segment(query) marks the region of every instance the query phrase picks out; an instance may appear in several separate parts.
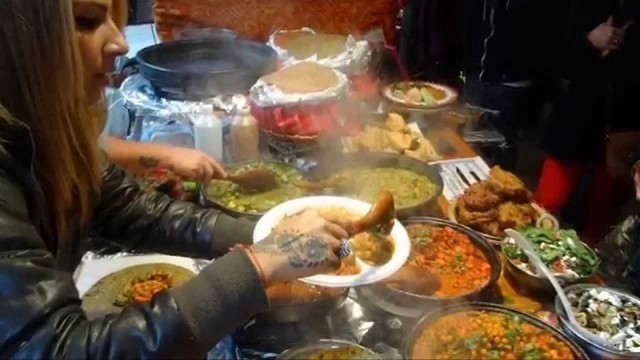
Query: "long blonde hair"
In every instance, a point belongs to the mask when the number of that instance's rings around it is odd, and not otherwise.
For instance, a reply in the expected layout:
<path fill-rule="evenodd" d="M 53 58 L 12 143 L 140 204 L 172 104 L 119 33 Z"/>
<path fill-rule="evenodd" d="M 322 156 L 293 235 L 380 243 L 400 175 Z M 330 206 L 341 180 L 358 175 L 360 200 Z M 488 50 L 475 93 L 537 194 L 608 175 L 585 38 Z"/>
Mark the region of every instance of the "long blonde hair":
<path fill-rule="evenodd" d="M 35 144 L 34 172 L 44 191 L 47 203 L 53 217 L 53 224 L 59 237 L 68 236 L 72 226 L 86 223 L 91 215 L 95 195 L 99 189 L 101 176 L 101 157 L 97 144 L 97 138 L 102 128 L 102 121 L 90 108 L 85 96 L 81 60 L 76 43 L 71 0 L 0 0 L 0 13 L 7 15 L 0 22 L 0 127 L 8 126 L 13 122 L 21 122 L 30 128 Z M 13 139 L 1 139 L 10 143 Z"/>

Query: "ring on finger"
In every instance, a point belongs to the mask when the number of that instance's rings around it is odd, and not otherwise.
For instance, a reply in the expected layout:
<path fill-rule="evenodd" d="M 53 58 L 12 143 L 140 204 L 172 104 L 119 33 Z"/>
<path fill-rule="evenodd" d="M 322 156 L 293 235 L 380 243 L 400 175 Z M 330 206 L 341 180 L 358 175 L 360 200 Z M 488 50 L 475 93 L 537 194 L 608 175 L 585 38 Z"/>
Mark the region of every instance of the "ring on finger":
<path fill-rule="evenodd" d="M 352 250 L 350 242 L 346 239 L 341 239 L 340 244 L 338 252 L 338 257 L 341 259 L 349 257 L 351 254 Z"/>

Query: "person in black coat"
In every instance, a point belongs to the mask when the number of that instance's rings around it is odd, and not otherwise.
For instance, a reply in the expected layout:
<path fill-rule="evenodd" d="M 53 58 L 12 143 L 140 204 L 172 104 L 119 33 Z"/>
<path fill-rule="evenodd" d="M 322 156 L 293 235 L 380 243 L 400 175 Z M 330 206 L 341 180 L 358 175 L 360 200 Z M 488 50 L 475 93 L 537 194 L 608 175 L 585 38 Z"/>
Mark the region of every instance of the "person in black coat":
<path fill-rule="evenodd" d="M 536 196 L 538 202 L 553 213 L 561 213 L 584 174 L 591 173 L 594 179 L 590 191 L 587 221 L 593 228 L 586 232 L 596 239 L 607 224 L 607 217 L 611 207 L 610 181 L 605 164 L 605 145 L 607 133 L 625 132 L 634 129 L 638 129 L 640 124 L 627 114 L 633 114 L 635 108 L 633 100 L 633 87 L 640 79 L 640 43 L 638 21 L 640 5 L 637 1 L 619 0 L 604 0 L 598 1 L 574 0 L 571 4 L 565 50 L 560 59 L 566 59 L 560 63 L 563 77 L 561 94 L 557 102 L 554 118 L 545 131 L 543 147 L 547 154 L 543 167 Z"/>

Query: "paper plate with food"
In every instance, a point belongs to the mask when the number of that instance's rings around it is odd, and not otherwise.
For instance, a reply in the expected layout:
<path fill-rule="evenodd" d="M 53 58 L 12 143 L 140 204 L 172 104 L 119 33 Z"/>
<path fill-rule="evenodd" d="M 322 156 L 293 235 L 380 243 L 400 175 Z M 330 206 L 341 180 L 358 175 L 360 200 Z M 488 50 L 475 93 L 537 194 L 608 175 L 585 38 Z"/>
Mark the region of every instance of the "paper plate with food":
<path fill-rule="evenodd" d="M 109 273 L 96 281 L 87 291 L 82 294 L 82 307 L 90 317 L 97 317 L 108 314 L 119 313 L 125 306 L 136 303 L 148 303 L 156 293 L 176 287 L 181 285 L 196 275 L 195 269 L 170 263 L 156 262 L 129 266 Z"/>
<path fill-rule="evenodd" d="M 333 218 L 337 217 L 351 222 L 358 231 L 352 232 L 349 242 L 352 250 L 349 256 L 342 259 L 341 267 L 335 273 L 312 276 L 301 280 L 311 284 L 329 287 L 347 287 L 358 286 L 377 282 L 391 275 L 401 268 L 409 257 L 411 246 L 407 232 L 404 228 L 394 217 L 393 199 L 389 193 L 383 193 L 373 206 L 368 203 L 350 198 L 327 196 L 308 197 L 292 200 L 275 207 L 265 214 L 256 225 L 254 232 L 254 243 L 259 242 L 285 223 L 287 219 L 308 209 L 314 209 L 320 213 Z"/>
<path fill-rule="evenodd" d="M 383 89 L 383 94 L 385 98 L 393 104 L 404 108 L 423 109 L 423 110 L 436 109 L 451 105 L 457 101 L 458 97 L 458 92 L 449 86 L 430 82 L 414 81 L 409 81 L 405 82 L 400 82 L 389 85 Z"/>
<path fill-rule="evenodd" d="M 449 207 L 449 218 L 453 221 L 469 227 L 481 233 L 495 245 L 499 246 L 504 234 L 504 230 L 508 228 L 519 229 L 525 227 L 534 226 L 548 228 L 557 228 L 558 224 L 557 220 L 544 209 L 533 202 L 533 195 L 519 178 L 512 173 L 495 166 L 491 170 L 488 179 L 473 184 L 465 191 L 463 195 L 453 200 Z"/>

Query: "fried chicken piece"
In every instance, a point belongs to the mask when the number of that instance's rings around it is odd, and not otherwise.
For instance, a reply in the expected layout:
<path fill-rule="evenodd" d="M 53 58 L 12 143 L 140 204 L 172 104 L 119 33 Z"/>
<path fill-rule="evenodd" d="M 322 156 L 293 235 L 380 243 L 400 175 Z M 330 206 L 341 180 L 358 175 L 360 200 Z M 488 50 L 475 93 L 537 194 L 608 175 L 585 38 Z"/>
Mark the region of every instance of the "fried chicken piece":
<path fill-rule="evenodd" d="M 489 222 L 476 225 L 474 228 L 479 231 L 485 234 L 496 236 L 500 236 L 503 235 L 503 229 L 501 229 L 499 223 L 495 221 L 491 222 Z"/>
<path fill-rule="evenodd" d="M 481 182 L 472 185 L 466 190 L 463 196 L 463 200 L 465 208 L 471 211 L 480 212 L 488 211 L 496 208 L 500 201 L 500 197 L 493 192 L 486 182 Z"/>
<path fill-rule="evenodd" d="M 527 204 L 517 204 L 513 202 L 505 202 L 498 207 L 498 221 L 502 229 L 509 228 L 513 228 L 515 229 L 531 225 L 537 220 L 537 213 L 531 205 Z"/>
<path fill-rule="evenodd" d="M 462 200 L 456 210 L 456 216 L 459 222 L 465 225 L 473 225 L 497 221 L 499 215 L 497 210 L 493 209 L 486 211 L 479 212 L 477 211 L 472 211 L 468 209 Z"/>
<path fill-rule="evenodd" d="M 509 200 L 520 203 L 529 203 L 532 199 L 532 193 L 526 189 L 525 185 L 517 176 L 510 172 L 503 170 L 499 166 L 495 166 L 491 169 L 490 174 L 489 181 L 494 192 L 495 192 L 506 200 Z"/>

